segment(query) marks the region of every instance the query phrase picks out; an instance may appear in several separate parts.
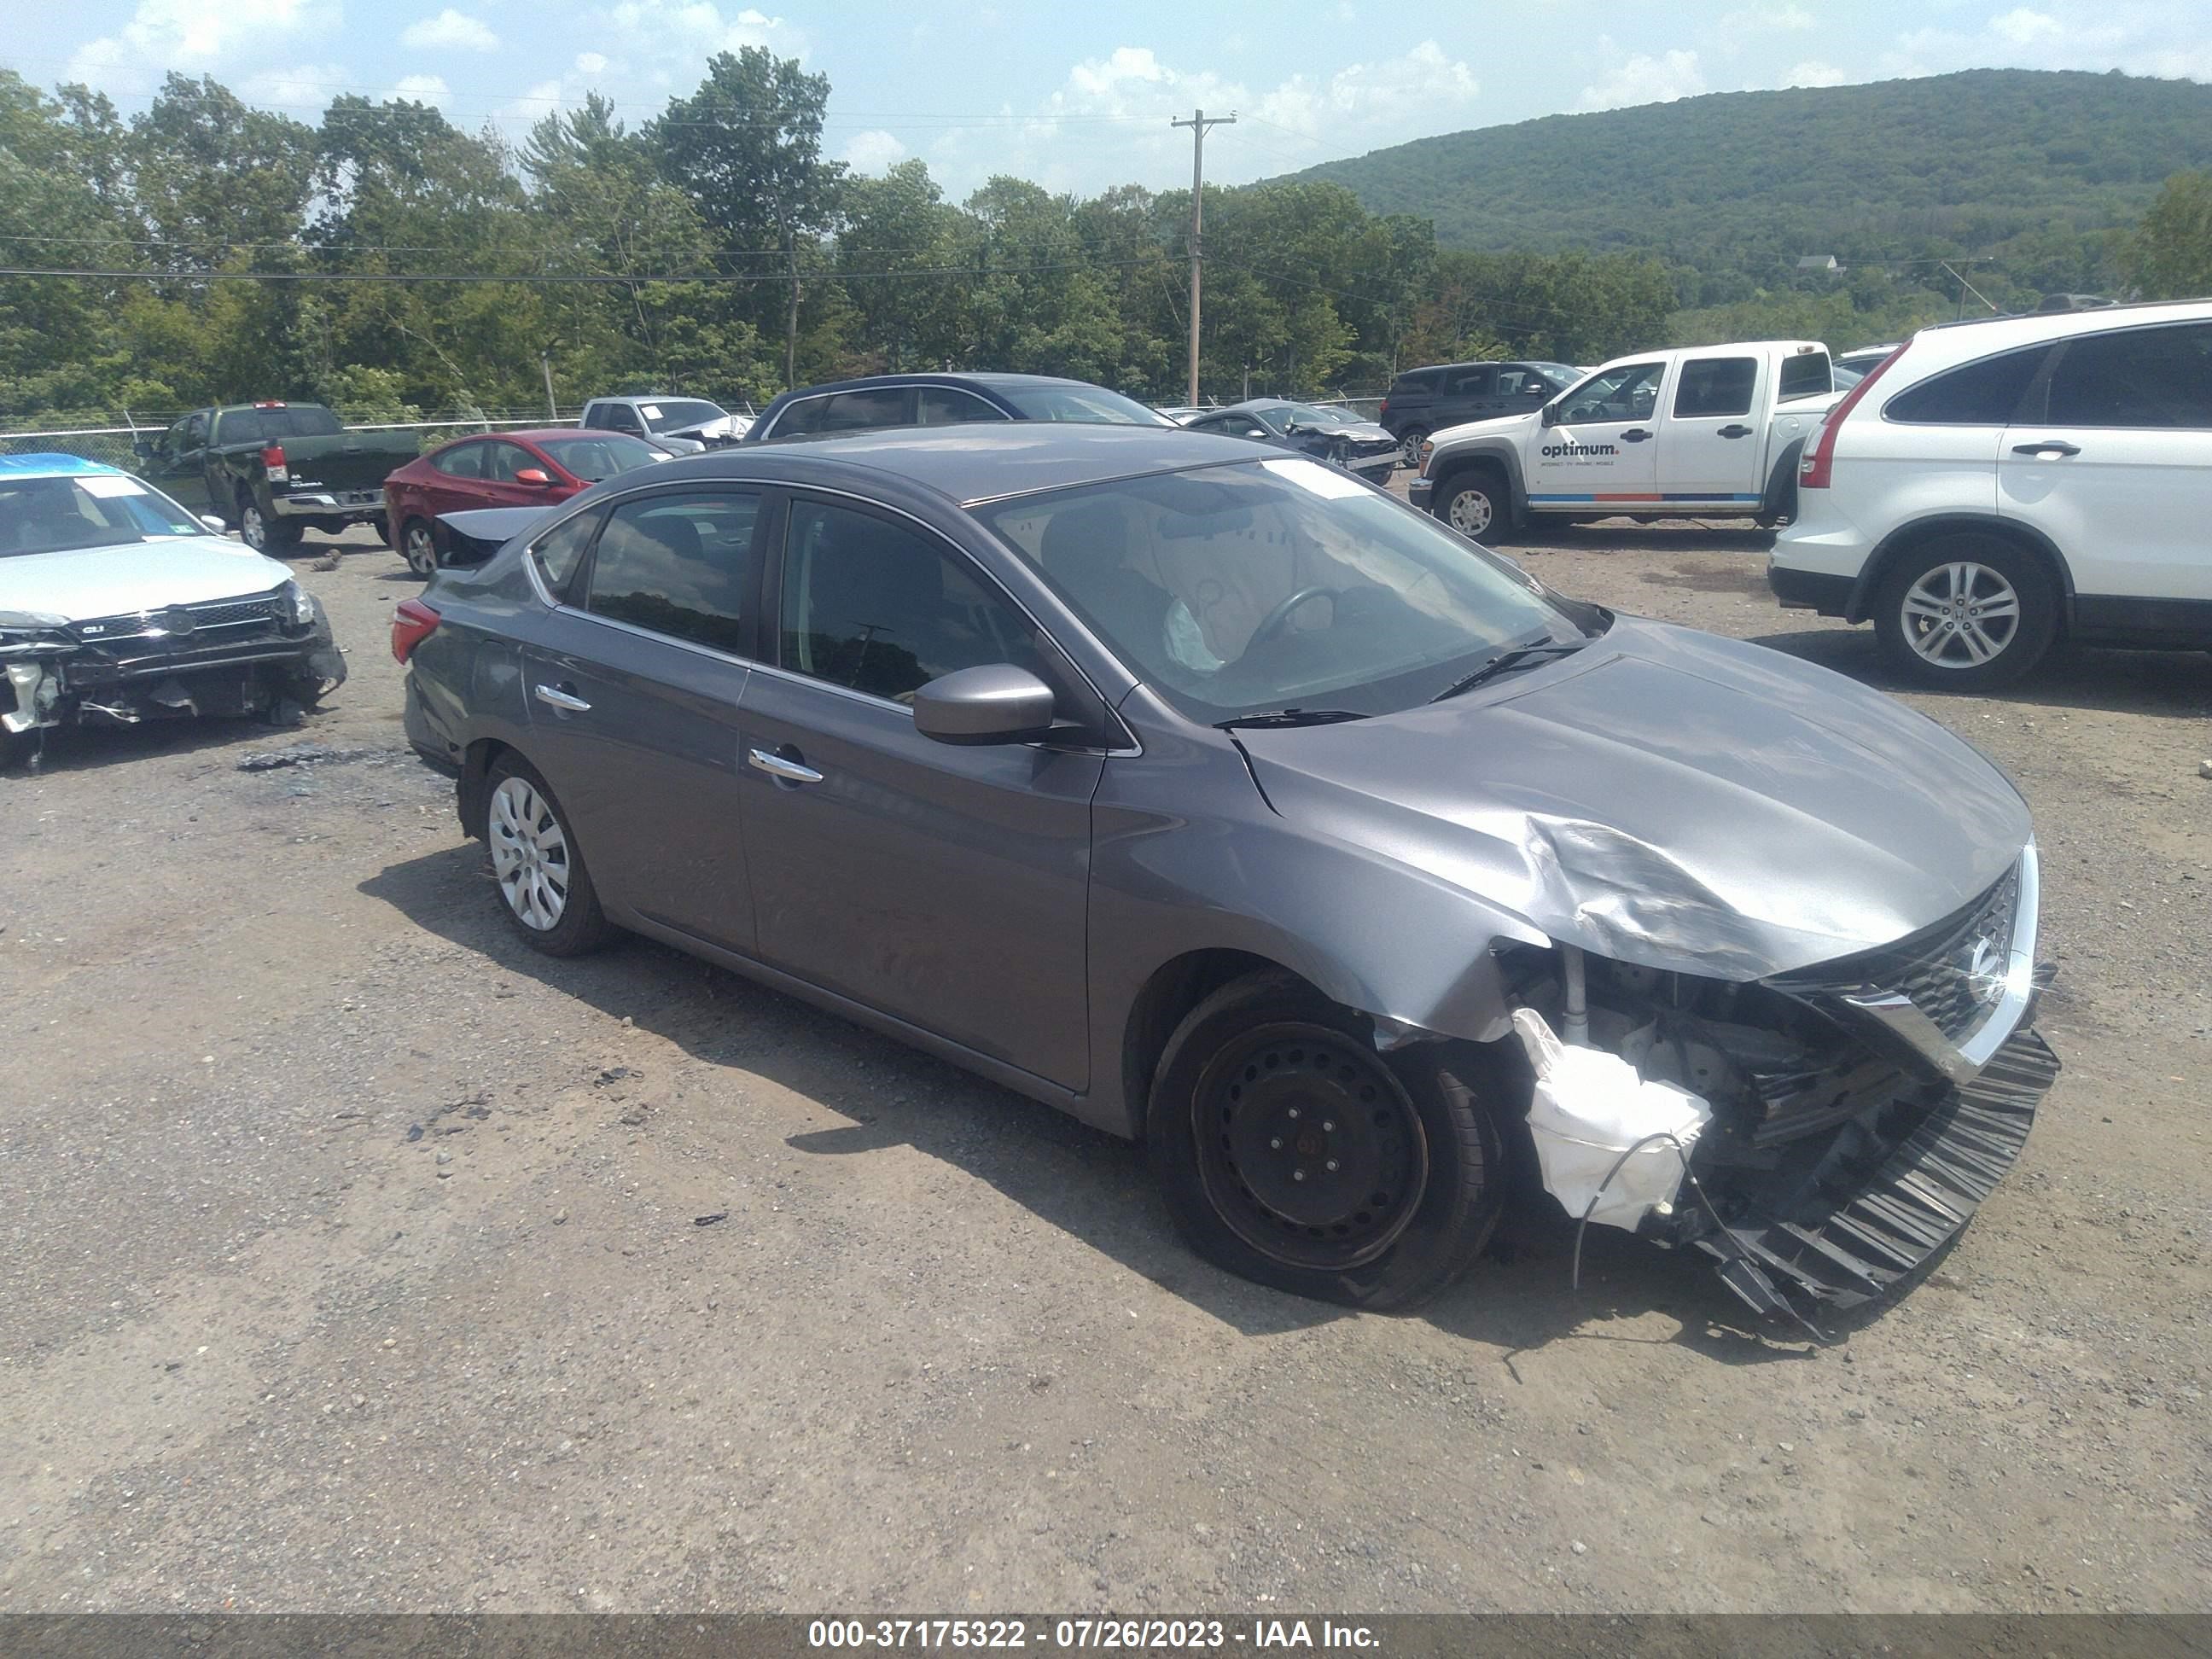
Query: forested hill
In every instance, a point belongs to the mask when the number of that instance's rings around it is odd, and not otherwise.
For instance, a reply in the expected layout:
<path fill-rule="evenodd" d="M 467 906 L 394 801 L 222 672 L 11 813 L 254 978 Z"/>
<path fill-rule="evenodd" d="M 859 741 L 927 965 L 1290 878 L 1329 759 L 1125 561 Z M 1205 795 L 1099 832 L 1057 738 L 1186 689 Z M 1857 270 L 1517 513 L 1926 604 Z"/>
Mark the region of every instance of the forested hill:
<path fill-rule="evenodd" d="M 2033 230 L 2091 231 L 2132 221 L 2171 173 L 2212 164 L 2212 86 L 2108 73 L 1978 70 L 1848 87 L 1720 94 L 1605 112 L 1562 115 L 1419 140 L 1297 174 L 1346 184 L 1370 210 L 1431 217 L 1441 245 L 1480 251 L 1650 248 L 1701 268 L 1814 253 L 1879 258 L 1918 238 L 1977 250 Z"/>

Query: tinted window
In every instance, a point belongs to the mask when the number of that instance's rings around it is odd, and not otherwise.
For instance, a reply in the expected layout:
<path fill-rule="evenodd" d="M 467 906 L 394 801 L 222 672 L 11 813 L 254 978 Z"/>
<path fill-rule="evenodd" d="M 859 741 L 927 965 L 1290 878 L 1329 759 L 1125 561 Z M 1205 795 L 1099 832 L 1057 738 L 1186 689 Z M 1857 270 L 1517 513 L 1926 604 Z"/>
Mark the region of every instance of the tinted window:
<path fill-rule="evenodd" d="M 830 400 L 826 395 L 797 399 L 786 406 L 769 428 L 768 436 L 782 437 L 808 434 L 820 429 L 820 422 Z"/>
<path fill-rule="evenodd" d="M 826 399 L 813 431 L 820 433 L 875 429 L 912 423 L 914 392 L 911 387 L 889 387 L 837 393 Z"/>
<path fill-rule="evenodd" d="M 592 557 L 588 606 L 594 613 L 739 655 L 748 648 L 742 627 L 751 586 L 751 550 L 759 498 L 749 492 L 654 495 L 614 508 Z"/>
<path fill-rule="evenodd" d="M 1002 410 L 969 392 L 957 388 L 927 386 L 918 389 L 918 424 L 929 425 L 975 422 L 1003 421 L 1008 418 Z"/>
<path fill-rule="evenodd" d="M 1158 412 L 1121 394 L 1097 386 L 1073 382 L 1066 385 L 1005 386 L 995 388 L 1028 420 L 1077 422 L 1171 426 L 1176 423 Z"/>
<path fill-rule="evenodd" d="M 1830 360 L 1825 352 L 1816 351 L 1793 355 L 1784 359 L 1780 369 L 1778 402 L 1786 402 L 1809 397 L 1825 395 L 1833 391 Z"/>
<path fill-rule="evenodd" d="M 1620 366 L 1586 380 L 1568 398 L 1562 412 L 1563 419 L 1572 422 L 1648 419 L 1656 408 L 1656 394 L 1664 366 L 1656 362 Z"/>
<path fill-rule="evenodd" d="M 1440 378 L 1437 371 L 1410 372 L 1400 376 L 1391 385 L 1389 396 L 1395 397 L 1410 394 L 1426 394 L 1435 390 Z"/>
<path fill-rule="evenodd" d="M 2065 344 L 2050 377 L 2046 419 L 2051 424 L 2151 428 L 2212 428 L 2212 324 L 2196 323 L 2073 338 Z"/>
<path fill-rule="evenodd" d="M 337 434 L 343 429 L 335 415 L 325 407 L 306 405 L 235 410 L 222 413 L 219 418 L 220 441 L 225 445 L 249 441 L 281 441 L 287 438 Z"/>
<path fill-rule="evenodd" d="M 1687 360 L 1683 363 L 1673 412 L 1676 417 L 1706 417 L 1744 415 L 1750 411 L 1757 373 L 1757 360 L 1748 357 Z"/>
<path fill-rule="evenodd" d="M 1882 410 L 1886 420 L 1909 423 L 1963 424 L 2000 426 L 2009 423 L 2049 349 L 2038 347 L 1989 358 L 1943 373 L 1891 398 Z"/>
<path fill-rule="evenodd" d="M 483 475 L 488 481 L 514 483 L 520 470 L 540 467 L 538 459 L 516 445 L 504 442 L 495 442 L 480 447 L 483 453 Z"/>
<path fill-rule="evenodd" d="M 600 513 L 587 511 L 572 517 L 544 536 L 531 549 L 549 591 L 557 598 L 562 597 L 601 518 Z"/>
<path fill-rule="evenodd" d="M 1497 394 L 1503 397 L 1547 397 L 1556 388 L 1545 377 L 1533 369 L 1522 368 L 1508 368 L 1498 371 L 1496 389 Z"/>
<path fill-rule="evenodd" d="M 1458 372 L 1448 379 L 1443 390 L 1447 396 L 1483 396 L 1490 393 L 1495 383 L 1495 370 L 1487 366 Z"/>
<path fill-rule="evenodd" d="M 927 681 L 962 668 L 1004 662 L 1029 669 L 1056 684 L 1064 679 L 1045 659 L 1030 622 L 955 556 L 932 539 L 890 520 L 825 503 L 793 501 L 781 585 L 781 666 L 889 700 L 905 701 Z"/>
<path fill-rule="evenodd" d="M 450 477 L 470 479 L 481 479 L 487 446 L 481 442 L 467 442 L 437 453 L 431 457 L 431 465 L 435 471 Z"/>
<path fill-rule="evenodd" d="M 558 465 L 575 477 L 592 483 L 660 459 L 662 453 L 637 439 L 618 434 L 552 438 L 541 441 L 540 446 Z"/>

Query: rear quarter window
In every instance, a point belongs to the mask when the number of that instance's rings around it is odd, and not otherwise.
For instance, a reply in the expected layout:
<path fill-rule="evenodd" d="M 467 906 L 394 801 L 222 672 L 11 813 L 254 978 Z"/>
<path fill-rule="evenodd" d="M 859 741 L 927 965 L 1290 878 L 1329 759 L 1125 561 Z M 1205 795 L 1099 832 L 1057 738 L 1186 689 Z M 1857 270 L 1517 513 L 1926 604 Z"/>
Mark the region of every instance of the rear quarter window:
<path fill-rule="evenodd" d="M 1784 403 L 1814 396 L 1826 395 L 1834 390 L 1830 360 L 1826 353 L 1815 351 L 1784 357 L 1779 375 L 1777 400 Z"/>
<path fill-rule="evenodd" d="M 2046 344 L 1995 356 L 1942 373 L 1893 397 L 1883 408 L 1883 418 L 1895 423 L 2006 426 L 2014 420 L 2050 349 Z"/>

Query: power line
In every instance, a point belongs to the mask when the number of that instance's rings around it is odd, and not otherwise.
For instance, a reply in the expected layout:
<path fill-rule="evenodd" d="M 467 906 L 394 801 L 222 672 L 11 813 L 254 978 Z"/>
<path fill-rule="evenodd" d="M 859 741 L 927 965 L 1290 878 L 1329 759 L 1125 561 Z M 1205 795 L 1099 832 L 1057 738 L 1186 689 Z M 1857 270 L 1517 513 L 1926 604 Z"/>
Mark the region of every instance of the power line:
<path fill-rule="evenodd" d="M 1154 258 L 1125 260 L 1055 262 L 1013 266 L 952 265 L 869 271 L 842 271 L 829 268 L 794 273 L 511 274 L 458 273 L 157 271 L 76 268 L 0 268 L 0 278 L 52 278 L 178 283 L 235 281 L 276 283 L 383 283 L 404 284 L 550 285 L 636 286 L 644 284 L 744 283 L 956 276 L 984 278 L 1062 271 L 1132 268 L 1157 263 Z"/>

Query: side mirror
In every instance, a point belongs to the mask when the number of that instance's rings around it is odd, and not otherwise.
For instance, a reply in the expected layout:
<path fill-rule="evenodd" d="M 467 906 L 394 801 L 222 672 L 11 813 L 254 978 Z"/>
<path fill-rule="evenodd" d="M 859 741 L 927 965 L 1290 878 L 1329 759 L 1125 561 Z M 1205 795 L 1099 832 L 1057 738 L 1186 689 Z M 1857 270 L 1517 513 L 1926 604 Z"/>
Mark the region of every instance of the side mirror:
<path fill-rule="evenodd" d="M 154 459 L 157 453 L 154 441 L 148 439 L 136 439 L 131 446 L 133 455 L 143 461 Z"/>
<path fill-rule="evenodd" d="M 1008 664 L 994 664 L 956 671 L 927 683 L 914 694 L 912 707 L 916 729 L 922 736 L 955 746 L 1008 744 L 1037 741 L 1048 735 L 1054 723 L 1054 700 L 1052 690 L 1031 672 Z"/>
<path fill-rule="evenodd" d="M 550 475 L 542 469 L 532 467 L 520 469 L 514 475 L 514 480 L 516 483 L 527 486 L 549 487 L 554 483 Z"/>
<path fill-rule="evenodd" d="M 1555 402 L 1547 404 L 1540 411 L 1540 424 L 1547 429 L 1559 424 L 1561 415 L 1559 404 Z"/>
<path fill-rule="evenodd" d="M 228 526 L 222 518 L 211 514 L 198 515 L 198 522 L 210 531 L 219 534 L 228 533 Z"/>

